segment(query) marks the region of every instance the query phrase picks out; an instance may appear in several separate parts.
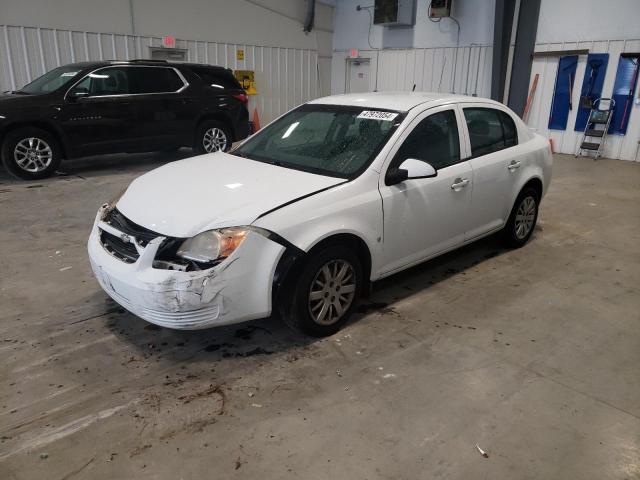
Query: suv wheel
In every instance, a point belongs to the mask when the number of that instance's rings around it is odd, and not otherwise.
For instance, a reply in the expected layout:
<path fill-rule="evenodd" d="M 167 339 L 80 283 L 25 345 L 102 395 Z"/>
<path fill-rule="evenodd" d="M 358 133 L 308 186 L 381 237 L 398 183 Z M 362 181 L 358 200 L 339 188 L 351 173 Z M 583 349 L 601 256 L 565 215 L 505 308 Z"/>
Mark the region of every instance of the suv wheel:
<path fill-rule="evenodd" d="M 194 148 L 198 153 L 211 153 L 219 151 L 226 151 L 231 147 L 232 141 L 232 137 L 227 127 L 220 122 L 212 120 L 207 120 L 200 125 L 197 132 Z"/>
<path fill-rule="evenodd" d="M 58 167 L 61 161 L 61 150 L 55 137 L 45 130 L 33 127 L 26 127 L 9 132 L 5 137 L 1 153 L 3 163 L 8 172 L 18 178 L 29 180 L 41 179 L 51 176 Z"/>
<path fill-rule="evenodd" d="M 332 245 L 320 251 L 311 257 L 303 268 L 293 291 L 288 299 L 284 299 L 281 310 L 283 318 L 288 325 L 295 329 L 312 336 L 319 337 L 334 334 L 346 323 L 354 308 L 362 288 L 362 267 L 358 256 L 350 249 L 342 245 Z"/>
<path fill-rule="evenodd" d="M 509 218 L 504 230 L 504 238 L 508 246 L 516 248 L 520 247 L 527 243 L 535 228 L 538 214 L 539 194 L 535 189 L 527 187 L 521 191 L 516 200 Z"/>

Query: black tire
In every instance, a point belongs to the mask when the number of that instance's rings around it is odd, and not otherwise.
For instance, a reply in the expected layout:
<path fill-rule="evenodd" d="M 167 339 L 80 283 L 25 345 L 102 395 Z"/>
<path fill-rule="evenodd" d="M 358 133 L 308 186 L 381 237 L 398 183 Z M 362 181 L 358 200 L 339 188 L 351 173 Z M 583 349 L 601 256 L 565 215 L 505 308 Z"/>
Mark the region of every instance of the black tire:
<path fill-rule="evenodd" d="M 218 121 L 214 120 L 205 120 L 198 126 L 194 142 L 194 151 L 200 154 L 211 153 L 218 150 L 208 150 L 204 143 L 206 142 L 205 135 L 211 130 L 216 130 L 222 133 L 226 140 L 225 144 L 221 151 L 228 151 L 231 147 L 233 142 L 233 138 L 229 127 Z"/>
<path fill-rule="evenodd" d="M 5 136 L 1 151 L 2 161 L 5 168 L 10 174 L 17 178 L 28 180 L 35 180 L 50 177 L 58 168 L 62 159 L 62 152 L 59 143 L 54 135 L 45 130 L 34 127 L 24 127 L 11 131 Z M 28 163 L 21 166 L 14 153 L 19 152 L 18 155 L 26 150 L 18 145 L 24 146 L 25 142 L 29 144 L 29 139 L 38 139 L 40 143 L 34 140 L 31 145 L 35 148 L 28 150 L 33 150 L 36 154 L 39 152 L 41 156 L 36 158 L 32 161 L 26 160 Z M 47 158 L 50 150 L 50 160 Z M 42 162 L 47 165 L 42 168 Z M 32 153 L 26 153 L 27 156 Z"/>
<path fill-rule="evenodd" d="M 526 244 L 535 230 L 538 214 L 540 195 L 536 189 L 529 187 L 525 187 L 518 196 L 515 202 L 508 220 L 503 231 L 503 239 L 507 246 L 514 248 L 519 248 Z M 533 214 L 531 226 L 528 227 L 517 217 L 524 212 L 528 215 L 530 211 L 527 205 L 531 205 L 531 199 L 533 202 Z"/>
<path fill-rule="evenodd" d="M 337 244 L 325 247 L 313 254 L 306 262 L 297 276 L 295 282 L 291 282 L 291 292 L 281 301 L 280 312 L 283 320 L 293 329 L 314 337 L 322 337 L 334 334 L 347 322 L 355 307 L 362 291 L 363 277 L 363 272 L 360 260 L 356 253 L 344 245 Z M 350 289 L 354 285 L 352 298 L 348 306 L 344 303 L 344 310 L 340 316 L 336 307 L 347 294 L 339 295 L 340 285 L 331 283 L 328 291 L 321 295 L 327 297 L 326 303 L 336 298 L 337 303 L 328 309 L 329 318 L 325 317 L 326 321 L 332 323 L 318 323 L 311 314 L 312 306 L 317 306 L 324 299 L 310 300 L 312 286 L 319 288 L 320 280 L 316 283 L 317 278 L 322 279 L 324 275 L 323 269 L 326 265 L 331 271 L 337 264 L 337 273 L 346 263 L 352 270 L 347 269 L 344 278 L 347 283 L 342 287 Z M 329 317 L 336 316 L 335 322 Z M 336 296 L 331 296 L 331 290 Z M 320 312 L 322 308 L 315 311 Z"/>

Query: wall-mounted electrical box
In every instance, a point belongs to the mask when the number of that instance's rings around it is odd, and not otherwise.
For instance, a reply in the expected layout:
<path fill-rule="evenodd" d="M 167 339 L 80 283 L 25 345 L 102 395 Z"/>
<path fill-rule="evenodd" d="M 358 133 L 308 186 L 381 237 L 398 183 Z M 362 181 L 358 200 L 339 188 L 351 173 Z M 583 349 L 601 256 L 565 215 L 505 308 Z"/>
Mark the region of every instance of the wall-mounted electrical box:
<path fill-rule="evenodd" d="M 452 0 L 431 0 L 429 7 L 429 17 L 434 18 L 438 18 L 449 17 L 451 12 L 451 6 Z"/>
<path fill-rule="evenodd" d="M 375 0 L 374 9 L 374 25 L 387 26 L 413 26 L 415 22 L 414 8 L 415 10 L 415 0 Z"/>

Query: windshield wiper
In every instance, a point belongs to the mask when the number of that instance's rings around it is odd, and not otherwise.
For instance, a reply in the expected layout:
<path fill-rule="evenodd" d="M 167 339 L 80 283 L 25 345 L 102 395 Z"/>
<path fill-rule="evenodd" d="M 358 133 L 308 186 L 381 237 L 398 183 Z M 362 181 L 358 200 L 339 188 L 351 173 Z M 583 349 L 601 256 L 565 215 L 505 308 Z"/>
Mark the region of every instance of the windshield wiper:
<path fill-rule="evenodd" d="M 30 93 L 23 90 L 16 90 L 9 92 L 12 94 L 17 94 L 30 95 Z"/>

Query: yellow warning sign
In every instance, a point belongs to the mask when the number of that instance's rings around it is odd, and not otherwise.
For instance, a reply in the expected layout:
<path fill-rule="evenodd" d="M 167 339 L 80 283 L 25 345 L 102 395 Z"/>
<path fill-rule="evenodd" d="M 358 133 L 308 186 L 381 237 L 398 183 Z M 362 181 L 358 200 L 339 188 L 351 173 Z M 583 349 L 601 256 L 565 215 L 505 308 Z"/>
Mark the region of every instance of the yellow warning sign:
<path fill-rule="evenodd" d="M 237 61 L 243 61 L 244 59 L 244 50 L 242 49 L 237 49 L 236 52 L 236 57 Z"/>
<path fill-rule="evenodd" d="M 248 95 L 256 95 L 257 91 L 255 87 L 255 78 L 254 71 L 246 70 L 235 70 L 234 74 L 236 78 L 242 87 Z"/>

